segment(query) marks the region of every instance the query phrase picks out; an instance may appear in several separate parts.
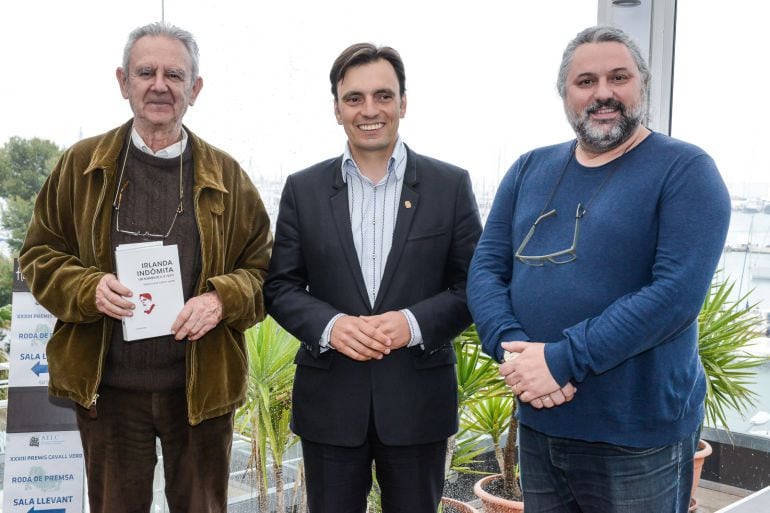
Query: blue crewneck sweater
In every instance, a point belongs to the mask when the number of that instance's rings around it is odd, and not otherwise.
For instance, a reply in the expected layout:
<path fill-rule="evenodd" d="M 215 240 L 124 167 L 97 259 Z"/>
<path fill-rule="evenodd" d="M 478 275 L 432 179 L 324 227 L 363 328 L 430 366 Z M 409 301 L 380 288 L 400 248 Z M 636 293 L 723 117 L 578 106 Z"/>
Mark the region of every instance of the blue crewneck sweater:
<path fill-rule="evenodd" d="M 697 147 L 654 132 L 636 147 L 606 165 L 590 169 L 579 164 L 573 156 L 574 141 L 539 149 L 519 157 L 502 181 L 472 262 L 467 290 L 469 304 L 486 352 L 501 361 L 503 341 L 545 341 L 545 359 L 551 374 L 562 386 L 571 381 L 578 389 L 573 401 L 558 407 L 539 410 L 521 404 L 518 411 L 520 423 L 552 436 L 638 447 L 650 447 L 673 443 L 691 434 L 702 421 L 705 378 L 697 348 L 697 318 L 724 244 L 730 218 L 730 198 L 713 160 Z M 569 248 L 574 236 L 577 203 L 586 208 L 580 224 L 575 261 L 560 265 L 528 266 L 515 259 L 513 255 L 541 212 L 556 208 L 556 214 L 539 223 L 523 254 L 544 255 Z"/>

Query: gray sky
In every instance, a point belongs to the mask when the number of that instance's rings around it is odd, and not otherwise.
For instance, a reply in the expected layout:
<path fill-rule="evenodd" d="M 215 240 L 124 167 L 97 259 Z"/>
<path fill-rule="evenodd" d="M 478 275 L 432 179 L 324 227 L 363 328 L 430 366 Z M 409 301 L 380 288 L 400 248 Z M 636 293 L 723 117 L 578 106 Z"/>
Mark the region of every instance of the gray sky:
<path fill-rule="evenodd" d="M 581 29 L 596 22 L 598 0 L 501 1 L 393 0 L 384 4 L 344 0 L 282 2 L 166 0 L 165 19 L 194 33 L 201 48 L 202 93 L 184 121 L 192 130 L 236 157 L 254 176 L 279 177 L 341 152 L 345 138 L 333 115 L 327 73 L 336 54 L 353 42 L 366 41 L 393 46 L 401 53 L 406 65 L 408 108 L 400 134 L 415 150 L 469 168 L 475 181 L 493 188 L 516 157 L 531 148 L 572 138 L 554 84 L 563 47 Z M 129 3 L 112 0 L 1 0 L 0 5 L 0 44 L 5 72 L 0 83 L 0 145 L 13 135 L 49 138 L 63 147 L 109 129 L 130 118 L 129 105 L 120 95 L 114 72 L 120 61 L 127 33 L 135 27 L 161 18 L 161 0 L 135 0 Z M 740 10 L 721 0 L 679 0 L 674 135 L 706 148 L 716 159 L 727 181 L 759 181 L 770 174 L 764 143 L 769 134 L 763 122 L 770 114 L 765 92 L 768 83 L 767 42 L 764 36 L 767 8 L 761 0 L 742 1 Z"/>
<path fill-rule="evenodd" d="M 701 146 L 715 159 L 723 176 L 733 191 L 745 194 L 770 196 L 770 154 L 768 150 L 770 110 L 768 95 L 770 88 L 770 67 L 767 62 L 770 49 L 767 24 L 770 19 L 770 6 L 763 0 L 746 0 L 739 2 L 724 0 L 678 0 L 676 35 L 677 39 L 673 109 L 672 135 Z M 762 187 L 746 187 L 745 184 L 764 182 Z"/>
<path fill-rule="evenodd" d="M 232 154 L 256 176 L 279 176 L 340 153 L 346 138 L 334 118 L 328 80 L 329 67 L 339 52 L 353 42 L 366 41 L 393 46 L 401 53 L 406 65 L 408 109 L 401 126 L 402 137 L 416 150 L 468 168 L 478 182 L 485 175 L 497 184 L 500 168 L 506 169 L 518 155 L 532 147 L 571 138 L 554 84 L 563 46 L 581 29 L 596 22 L 596 0 L 553 0 L 549 2 L 453 1 L 391 1 L 383 4 L 357 1 L 295 1 L 271 2 L 166 0 L 166 20 L 193 32 L 201 47 L 201 74 L 205 84 L 196 105 L 190 109 L 184 121 L 193 131 Z M 130 118 L 129 104 L 121 98 L 113 70 L 119 65 L 126 36 L 133 27 L 160 19 L 160 0 L 137 0 L 130 2 L 87 0 L 3 0 L 0 4 L 0 41 L 6 74 L 0 85 L 0 143 L 12 135 L 45 137 L 67 147 L 82 136 L 96 135 Z M 556 10 L 561 14 L 555 19 L 548 16 Z"/>

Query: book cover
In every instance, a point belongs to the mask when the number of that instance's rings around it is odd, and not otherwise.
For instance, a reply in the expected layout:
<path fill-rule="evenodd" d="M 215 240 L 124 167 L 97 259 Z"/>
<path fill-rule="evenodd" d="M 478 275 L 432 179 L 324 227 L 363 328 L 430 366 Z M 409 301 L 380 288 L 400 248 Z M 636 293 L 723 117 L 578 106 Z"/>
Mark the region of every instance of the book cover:
<path fill-rule="evenodd" d="M 122 318 L 124 340 L 131 341 L 171 334 L 171 326 L 184 305 L 181 271 L 177 245 L 163 245 L 161 241 L 119 245 L 115 252 L 116 267 L 118 280 L 133 292 L 133 297 L 125 298 L 134 303 L 134 316 Z"/>

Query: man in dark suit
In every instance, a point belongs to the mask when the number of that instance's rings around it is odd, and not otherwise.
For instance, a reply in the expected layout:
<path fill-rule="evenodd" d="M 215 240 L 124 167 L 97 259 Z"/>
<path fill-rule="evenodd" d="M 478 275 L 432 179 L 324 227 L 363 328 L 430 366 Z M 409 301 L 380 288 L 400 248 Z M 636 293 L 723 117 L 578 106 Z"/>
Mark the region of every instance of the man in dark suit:
<path fill-rule="evenodd" d="M 292 429 L 302 438 L 311 513 L 364 512 L 371 481 L 371 466 L 374 461 L 384 512 L 435 512 L 443 489 L 446 441 L 457 429 L 457 396 L 452 339 L 471 323 L 465 293 L 467 269 L 482 228 L 467 171 L 412 152 L 399 138 L 398 125 L 406 110 L 404 66 L 398 53 L 391 48 L 358 43 L 341 52 L 330 72 L 335 116 L 349 138 L 343 155 L 289 176 L 282 195 L 272 259 L 264 291 L 270 315 L 303 343 L 296 357 Z"/>

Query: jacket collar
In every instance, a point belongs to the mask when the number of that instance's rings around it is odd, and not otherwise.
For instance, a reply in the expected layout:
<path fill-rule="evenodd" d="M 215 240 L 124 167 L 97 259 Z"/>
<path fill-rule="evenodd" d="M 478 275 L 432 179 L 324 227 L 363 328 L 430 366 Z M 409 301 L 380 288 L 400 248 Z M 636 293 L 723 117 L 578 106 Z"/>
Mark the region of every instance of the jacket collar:
<path fill-rule="evenodd" d="M 195 186 L 196 190 L 200 188 L 210 188 L 224 193 L 228 193 L 223 180 L 223 170 L 221 166 L 221 159 L 217 158 L 215 148 L 204 141 L 184 126 L 187 131 L 192 143 L 193 153 L 193 162 L 195 170 Z"/>
<path fill-rule="evenodd" d="M 421 157 L 406 146 L 407 160 L 400 202 L 404 207 L 399 211 L 394 229 L 391 251 L 386 260 L 380 287 L 372 311 L 377 312 L 381 307 L 400 260 L 414 217 L 419 206 L 420 196 L 418 189 L 418 159 Z M 369 305 L 369 298 L 358 260 L 353 239 L 346 185 L 342 178 L 341 167 L 343 156 L 328 161 L 328 171 L 332 176 L 334 191 L 330 198 L 333 218 L 342 249 L 362 300 L 365 305 Z"/>
<path fill-rule="evenodd" d="M 91 154 L 91 159 L 83 174 L 88 174 L 96 170 L 102 170 L 112 172 L 116 170 L 118 156 L 127 139 L 133 121 L 132 119 L 115 129 L 114 129 L 99 137 L 96 146 Z"/>
<path fill-rule="evenodd" d="M 418 157 L 416 153 L 409 148 L 409 147 L 405 145 L 407 153 L 407 160 L 405 173 L 404 178 L 404 183 L 410 186 L 416 186 L 419 182 L 418 178 L 417 165 L 417 161 Z"/>
<path fill-rule="evenodd" d="M 406 165 L 406 147 L 401 138 L 398 137 L 391 156 L 389 157 L 386 168 L 386 176 L 395 173 L 398 181 L 402 180 Z M 340 170 L 343 181 L 347 182 L 347 177 L 348 173 L 357 173 L 363 175 L 353 157 L 349 142 L 347 142 L 342 157 L 342 164 Z"/>
<path fill-rule="evenodd" d="M 223 170 L 215 154 L 215 148 L 204 141 L 184 126 L 192 143 L 195 184 L 195 189 L 210 188 L 224 193 L 228 192 L 223 181 Z M 102 170 L 109 173 L 115 173 L 117 166 L 117 161 L 121 150 L 128 139 L 128 135 L 133 123 L 133 118 L 121 126 L 108 132 L 101 136 L 92 154 L 89 164 L 83 174 L 88 174 L 96 170 Z"/>
<path fill-rule="evenodd" d="M 418 157 L 416 153 L 407 146 L 409 145 L 403 144 L 406 151 L 406 168 L 404 174 L 404 184 L 414 188 L 419 182 L 417 168 L 417 161 Z M 346 184 L 340 171 L 344 156 L 344 154 L 330 161 L 331 169 L 334 170 L 333 175 L 333 183 L 332 185 L 334 189 L 340 189 L 346 187 Z"/>

